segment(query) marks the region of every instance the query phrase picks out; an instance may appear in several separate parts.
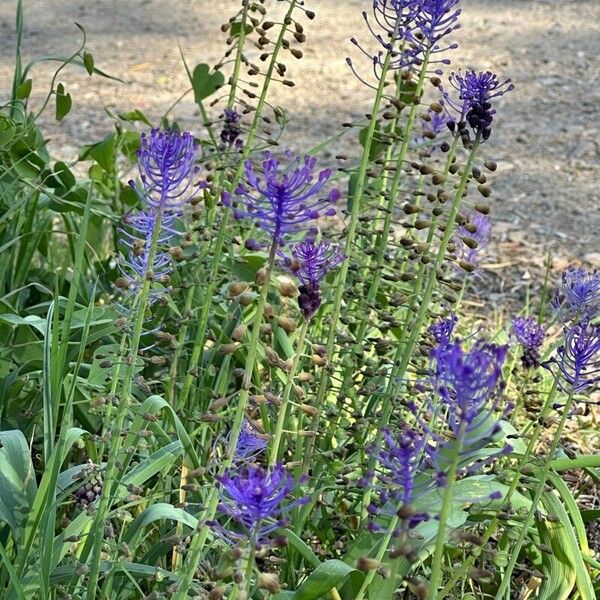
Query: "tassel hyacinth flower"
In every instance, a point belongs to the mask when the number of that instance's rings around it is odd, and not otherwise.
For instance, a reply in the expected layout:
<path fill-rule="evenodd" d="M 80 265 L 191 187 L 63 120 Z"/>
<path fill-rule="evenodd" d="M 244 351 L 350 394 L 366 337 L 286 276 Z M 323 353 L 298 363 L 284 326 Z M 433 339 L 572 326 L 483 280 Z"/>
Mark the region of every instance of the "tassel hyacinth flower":
<path fill-rule="evenodd" d="M 300 243 L 290 245 L 290 256 L 280 253 L 281 259 L 278 264 L 286 271 L 296 276 L 300 282 L 298 304 L 305 319 L 310 319 L 321 305 L 320 282 L 329 272 L 346 259 L 340 248 L 327 242 L 314 243 L 310 241 L 305 241 Z"/>
<path fill-rule="evenodd" d="M 524 369 L 536 368 L 540 366 L 540 350 L 544 341 L 545 333 L 544 327 L 538 323 L 536 319 L 532 317 L 514 317 L 512 321 L 512 331 L 518 342 L 522 345 L 523 349 L 521 359 Z"/>
<path fill-rule="evenodd" d="M 556 355 L 542 365 L 552 372 L 560 388 L 567 393 L 580 393 L 600 382 L 600 324 L 593 324 L 585 320 L 576 324 L 564 327 L 564 343 L 556 349 Z"/>
<path fill-rule="evenodd" d="M 448 126 L 453 133 L 456 129 L 466 146 L 470 141 L 469 129 L 484 142 L 491 136 L 493 119 L 496 113 L 492 101 L 515 88 L 510 79 L 500 82 L 495 74 L 489 71 L 479 72 L 472 70 L 465 73 L 452 73 L 449 79 L 450 84 L 458 92 L 458 100 L 454 100 L 447 92 L 443 92 L 446 106 L 451 108 L 458 116 L 456 118 L 451 115 Z"/>
<path fill-rule="evenodd" d="M 580 320 L 592 320 L 600 315 L 600 271 L 587 271 L 586 269 L 569 266 L 562 274 L 560 286 L 555 290 L 552 300 L 552 304 L 561 322 L 576 322 Z"/>
<path fill-rule="evenodd" d="M 315 158 L 306 156 L 302 159 L 286 152 L 287 165 L 267 152 L 261 164 L 261 173 L 257 174 L 255 164 L 251 161 L 245 162 L 245 181 L 237 187 L 233 198 L 228 194 L 223 195 L 222 200 L 225 205 L 233 207 L 236 219 L 248 219 L 270 234 L 275 243 L 283 245 L 284 236 L 304 231 L 314 231 L 314 221 L 320 217 L 333 216 L 337 213 L 333 205 L 341 196 L 336 188 L 322 196 L 325 187 L 332 174 L 331 168 L 322 170 L 315 176 L 317 162 Z"/>
<path fill-rule="evenodd" d="M 268 471 L 257 466 L 251 465 L 238 469 L 233 468 L 218 478 L 221 494 L 220 512 L 229 517 L 240 526 L 241 532 L 232 531 L 213 522 L 209 523 L 231 541 L 247 540 L 256 547 L 267 542 L 270 535 L 287 522 L 286 516 L 292 508 L 308 502 L 309 498 L 290 499 L 290 495 L 296 484 L 291 474 L 288 473 L 283 465 L 278 464 Z"/>

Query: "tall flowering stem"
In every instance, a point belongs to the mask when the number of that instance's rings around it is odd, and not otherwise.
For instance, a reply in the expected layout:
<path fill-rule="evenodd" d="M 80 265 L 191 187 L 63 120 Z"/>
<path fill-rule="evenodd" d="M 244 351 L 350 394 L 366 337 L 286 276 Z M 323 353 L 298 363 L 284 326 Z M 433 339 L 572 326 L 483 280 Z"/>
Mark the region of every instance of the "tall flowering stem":
<path fill-rule="evenodd" d="M 529 529 L 534 520 L 535 515 L 551 469 L 551 462 L 556 452 L 565 425 L 570 415 L 574 397 L 574 391 L 571 391 L 562 409 L 562 415 L 560 421 L 553 437 L 551 445 L 543 467 L 537 476 L 537 483 L 535 488 L 531 506 L 521 525 L 520 534 L 511 550 L 511 554 L 509 562 L 504 571 L 499 587 L 495 596 L 496 600 L 504 600 L 511 583 L 511 576 L 519 557 L 521 549 L 529 533 Z"/>
<path fill-rule="evenodd" d="M 304 317 L 291 370 L 288 374 L 271 447 L 269 464 L 273 465 L 277 461 L 291 392 L 296 374 L 304 351 L 306 335 L 310 321 L 321 304 L 320 282 L 332 268 L 343 262 L 346 258 L 337 247 L 331 247 L 327 241 L 316 244 L 309 242 L 304 242 L 291 247 L 291 257 L 284 255 L 281 264 L 283 268 L 298 277 L 301 283 L 299 301 L 299 307 Z"/>
<path fill-rule="evenodd" d="M 197 365 L 204 348 L 206 340 L 206 331 L 213 299 L 219 282 L 218 271 L 221 264 L 222 253 L 226 238 L 227 230 L 232 211 L 227 209 L 222 216 L 214 246 L 214 252 L 207 276 L 207 284 L 203 285 L 202 303 L 189 365 L 193 366 Z M 273 73 L 277 64 L 277 59 L 282 46 L 285 34 L 288 28 L 287 24 L 297 4 L 297 0 L 291 0 L 278 37 L 274 46 L 268 68 L 265 74 L 264 83 L 254 114 L 253 121 L 247 134 L 240 162 L 228 190 L 234 191 L 243 177 L 245 165 L 245 159 L 249 157 L 254 139 L 260 125 L 262 112 L 265 105 Z M 194 375 L 188 370 L 184 379 L 183 386 L 178 398 L 179 406 L 185 406 L 194 382 Z"/>
<path fill-rule="evenodd" d="M 345 256 L 351 257 L 354 244 L 362 200 L 370 158 L 370 153 L 378 120 L 378 116 L 384 94 L 386 79 L 393 53 L 392 49 L 388 49 L 381 66 L 381 72 L 365 140 L 361 162 L 358 172 L 356 186 L 353 198 L 344 251 Z M 342 302 L 350 261 L 343 262 L 335 286 L 336 291 L 333 302 L 330 327 L 326 345 L 326 354 L 327 360 L 331 360 L 333 356 L 336 331 L 341 312 Z M 328 375 L 324 369 L 319 384 L 316 403 L 317 412 L 313 418 L 311 430 L 316 433 L 319 424 L 328 382 Z M 315 436 L 308 438 L 304 464 L 308 465 L 315 441 Z"/>
<path fill-rule="evenodd" d="M 136 315 L 131 335 L 127 365 L 119 398 L 119 403 L 114 421 L 104 478 L 104 486 L 92 528 L 96 535 L 87 538 L 94 541 L 92 548 L 92 553 L 89 561 L 90 569 L 88 581 L 88 600 L 95 600 L 99 575 L 104 526 L 114 492 L 114 485 L 118 485 L 117 476 L 117 462 L 120 455 L 123 439 L 121 435 L 128 410 L 136 360 L 144 327 L 145 311 L 149 300 L 152 281 L 146 277 L 135 299 Z M 148 263 L 152 264 L 156 252 L 157 242 L 161 228 L 161 220 L 159 215 L 155 222 L 148 251 Z"/>

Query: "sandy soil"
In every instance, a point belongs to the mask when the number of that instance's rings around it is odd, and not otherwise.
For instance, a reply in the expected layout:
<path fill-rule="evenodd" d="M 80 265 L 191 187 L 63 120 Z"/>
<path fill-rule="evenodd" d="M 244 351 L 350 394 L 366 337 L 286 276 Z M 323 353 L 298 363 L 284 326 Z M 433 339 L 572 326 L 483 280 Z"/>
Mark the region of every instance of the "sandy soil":
<path fill-rule="evenodd" d="M 545 247 L 551 247 L 561 263 L 576 257 L 600 266 L 600 250 L 597 243 L 600 227 L 600 5 L 597 0 L 464 0 L 463 27 L 455 36 L 461 47 L 453 54 L 453 67 L 489 69 L 512 78 L 517 88 L 501 104 L 493 139 L 485 148 L 485 155 L 500 163 L 494 184 L 496 232 L 509 260 L 521 252 L 520 274 L 527 279 L 529 257 L 539 264 Z M 61 123 L 53 123 L 50 111 L 43 121 L 56 155 L 63 159 L 74 159 L 78 144 L 96 141 L 111 130 L 112 123 L 103 108 L 119 111 L 138 108 L 153 118 L 159 117 L 188 86 L 179 53 L 179 45 L 190 65 L 217 62 L 223 51 L 224 36 L 218 27 L 239 4 L 233 0 L 26 0 L 25 58 L 48 54 L 64 55 L 77 46 L 78 34 L 74 21 L 84 24 L 88 34 L 88 46 L 100 68 L 127 81 L 121 85 L 71 69 L 61 78 L 74 100 L 73 112 Z M 370 94 L 348 71 L 345 56 L 359 57 L 349 40 L 352 35 L 370 41 L 360 13 L 368 0 L 311 0 L 318 17 L 305 23 L 308 40 L 304 47 L 304 60 L 286 60 L 296 88 L 274 87 L 273 102 L 287 108 L 292 120 L 284 141 L 301 151 L 338 132 L 342 122 L 358 118 L 369 108 Z M 0 0 L 0 97 L 6 97 L 10 84 L 13 57 L 15 1 Z M 187 96 L 175 112 L 186 126 L 198 132 L 201 128 L 191 96 Z M 44 65 L 35 68 L 35 100 L 39 99 L 49 76 Z M 333 155 L 356 146 L 351 134 L 330 149 Z"/>

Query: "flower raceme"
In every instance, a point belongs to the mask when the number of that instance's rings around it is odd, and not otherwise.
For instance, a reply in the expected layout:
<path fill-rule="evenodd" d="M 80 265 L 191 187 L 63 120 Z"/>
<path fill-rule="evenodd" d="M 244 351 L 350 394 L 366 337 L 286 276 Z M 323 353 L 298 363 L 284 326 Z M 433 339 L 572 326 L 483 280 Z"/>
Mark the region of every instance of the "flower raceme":
<path fill-rule="evenodd" d="M 560 388 L 567 393 L 580 393 L 600 382 L 600 324 L 593 324 L 587 319 L 573 325 L 567 325 L 564 329 L 564 343 L 556 349 L 556 355 L 542 365 L 552 372 Z"/>
<path fill-rule="evenodd" d="M 458 48 L 457 44 L 444 45 L 439 42 L 460 27 L 457 21 L 462 11 L 457 6 L 461 0 L 373 0 L 373 15 L 376 25 L 372 26 L 365 10 L 363 16 L 372 35 L 384 49 L 373 56 L 353 37 L 350 41 L 356 46 L 372 61 L 375 77 L 381 79 L 384 60 L 384 51 L 392 53 L 388 66 L 393 70 L 412 70 L 420 67 L 427 59 L 428 65 L 433 64 L 449 65 L 450 59 L 433 60 L 432 55 Z M 355 71 L 352 61 L 348 57 L 347 62 L 357 77 L 362 80 Z M 435 72 L 439 76 L 443 71 L 436 67 Z"/>
<path fill-rule="evenodd" d="M 439 396 L 446 412 L 445 419 L 454 436 L 465 449 L 490 438 L 498 431 L 498 419 L 492 417 L 497 408 L 501 386 L 502 367 L 508 350 L 506 345 L 497 345 L 478 339 L 469 350 L 465 350 L 460 341 L 439 344 L 431 353 L 431 377 L 434 390 Z"/>
<path fill-rule="evenodd" d="M 576 322 L 580 320 L 592 320 L 600 315 L 600 271 L 587 271 L 586 269 L 569 266 L 562 274 L 560 286 L 555 290 L 552 300 L 552 304 L 561 322 Z"/>
<path fill-rule="evenodd" d="M 290 256 L 280 253 L 279 265 L 287 272 L 296 276 L 301 284 L 299 289 L 300 295 L 298 301 L 300 309 L 305 319 L 310 319 L 318 309 L 321 303 L 320 282 L 330 271 L 346 259 L 340 248 L 327 242 L 314 243 L 310 240 L 290 245 Z"/>
<path fill-rule="evenodd" d="M 232 531 L 224 528 L 213 522 L 209 523 L 230 540 L 246 539 L 253 545 L 264 544 L 272 533 L 286 523 L 286 516 L 292 508 L 308 502 L 309 498 L 290 499 L 290 495 L 296 484 L 291 474 L 288 473 L 283 465 L 277 464 L 271 469 L 265 470 L 258 466 L 250 465 L 239 469 L 233 468 L 218 478 L 221 494 L 220 512 L 229 517 L 239 525 L 241 532 Z"/>
<path fill-rule="evenodd" d="M 119 262 L 122 277 L 117 284 L 135 295 L 150 273 L 153 280 L 164 286 L 150 289 L 149 302 L 154 303 L 168 291 L 169 274 L 171 270 L 171 261 L 168 253 L 163 250 L 178 233 L 175 227 L 175 220 L 181 213 L 182 207 L 203 185 L 194 183 L 197 168 L 195 164 L 197 146 L 191 133 L 172 131 L 162 132 L 154 128 L 149 135 L 142 134 L 138 154 L 138 167 L 141 186 L 130 180 L 130 185 L 136 190 L 145 208 L 137 214 L 130 214 L 123 218 L 123 226 L 119 228 L 120 242 L 124 250 Z M 151 252 L 156 226 L 155 252 Z"/>
<path fill-rule="evenodd" d="M 316 159 L 307 155 L 302 159 L 286 152 L 287 165 L 267 152 L 260 166 L 261 174 L 257 174 L 255 164 L 250 160 L 245 163 L 245 181 L 236 188 L 233 199 L 227 192 L 221 199 L 225 205 L 233 207 L 235 217 L 239 219 L 248 219 L 270 234 L 274 242 L 280 244 L 284 244 L 284 236 L 303 231 L 314 231 L 314 221 L 320 217 L 336 215 L 336 210 L 333 205 L 341 196 L 337 189 L 333 189 L 325 195 L 321 195 L 332 174 L 330 169 L 321 170 L 315 177 Z"/>
<path fill-rule="evenodd" d="M 198 146 L 190 132 L 162 131 L 153 128 L 149 136 L 142 134 L 138 154 L 138 168 L 140 176 L 141 186 L 139 187 L 131 180 L 130 184 L 138 193 L 143 203 L 155 209 L 177 209 L 187 203 L 199 188 L 194 182 L 199 167 L 195 166 Z"/>
<path fill-rule="evenodd" d="M 522 345 L 523 349 L 521 360 L 524 368 L 528 369 L 532 368 L 536 368 L 540 366 L 540 350 L 544 341 L 545 335 L 545 330 L 543 326 L 539 324 L 535 318 L 531 317 L 514 317 L 512 321 L 512 331 L 517 341 Z"/>
<path fill-rule="evenodd" d="M 493 120 L 496 112 L 492 104 L 493 100 L 514 89 L 510 79 L 501 82 L 493 72 L 478 72 L 471 70 L 464 73 L 452 73 L 449 79 L 450 84 L 458 92 L 458 100 L 453 99 L 448 92 L 443 91 L 446 106 L 451 108 L 456 114 L 448 123 L 449 128 L 453 131 L 457 130 L 466 145 L 470 140 L 468 126 L 473 133 L 483 141 L 487 140 L 491 134 Z"/>

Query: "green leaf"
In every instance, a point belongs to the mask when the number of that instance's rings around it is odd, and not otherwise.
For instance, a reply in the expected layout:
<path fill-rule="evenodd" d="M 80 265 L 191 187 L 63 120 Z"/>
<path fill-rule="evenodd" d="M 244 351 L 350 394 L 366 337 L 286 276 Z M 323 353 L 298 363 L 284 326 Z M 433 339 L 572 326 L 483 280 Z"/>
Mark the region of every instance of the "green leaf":
<path fill-rule="evenodd" d="M 30 78 L 20 84 L 16 89 L 15 95 L 17 99 L 27 99 L 30 95 L 32 88 L 32 79 Z"/>
<path fill-rule="evenodd" d="M 229 32 L 232 37 L 238 37 L 242 30 L 242 22 L 236 22 L 231 25 Z M 253 27 L 250 24 L 246 24 L 244 28 L 245 35 L 247 35 L 253 31 Z"/>
<path fill-rule="evenodd" d="M 83 62 L 86 70 L 90 76 L 94 73 L 94 59 L 92 54 L 86 51 L 83 56 Z"/>
<path fill-rule="evenodd" d="M 0 320 L 5 321 L 14 325 L 27 325 L 37 329 L 40 333 L 44 334 L 45 330 L 45 320 L 40 317 L 33 315 L 29 315 L 25 317 L 21 317 L 15 314 L 4 314 L 0 316 Z"/>
<path fill-rule="evenodd" d="M 309 546 L 292 531 L 288 529 L 284 529 L 283 534 L 287 539 L 291 547 L 293 547 L 304 559 L 311 567 L 317 567 L 322 563 Z"/>
<path fill-rule="evenodd" d="M 195 67 L 192 76 L 192 85 L 196 103 L 200 103 L 206 98 L 213 94 L 219 88 L 224 85 L 225 81 L 224 75 L 220 72 L 216 71 L 211 74 L 209 71 L 209 65 L 201 63 Z"/>
<path fill-rule="evenodd" d="M 56 94 L 56 110 L 55 117 L 57 121 L 61 120 L 70 112 L 72 105 L 72 101 L 71 97 L 69 93 L 65 93 L 64 85 L 60 82 L 57 87 Z"/>
<path fill-rule="evenodd" d="M 339 560 L 328 560 L 317 567 L 300 586 L 291 597 L 292 600 L 317 600 L 322 597 L 334 588 L 338 587 L 347 578 L 351 577 L 353 590 L 357 592 L 365 576 L 358 570 Z"/>
<path fill-rule="evenodd" d="M 539 590 L 539 600 L 567 600 L 572 597 L 572 592 L 575 586 L 576 574 L 574 563 L 574 554 L 579 554 L 579 549 L 573 545 L 566 527 L 570 528 L 567 515 L 564 523 L 560 522 L 553 522 L 542 519 L 537 519 L 537 528 L 540 535 L 540 541 L 553 549 L 551 553 L 542 552 L 542 568 L 546 577 Z M 564 510 L 558 499 L 551 493 L 543 493 L 541 500 L 545 508 L 560 517 Z"/>
<path fill-rule="evenodd" d="M 140 110 L 136 109 L 135 110 L 126 112 L 119 113 L 118 117 L 124 121 L 135 122 L 139 121 L 151 127 L 151 123 L 143 113 Z"/>
<path fill-rule="evenodd" d="M 188 526 L 192 530 L 196 528 L 198 524 L 198 519 L 194 517 L 189 513 L 180 508 L 176 508 L 170 504 L 164 503 L 156 503 L 149 507 L 136 517 L 134 521 L 128 526 L 124 540 L 132 550 L 136 547 L 136 540 L 144 527 L 158 520 L 173 520 Z"/>
<path fill-rule="evenodd" d="M 105 171 L 110 172 L 114 166 L 115 158 L 115 144 L 116 146 L 115 134 L 110 134 L 99 142 L 90 146 L 85 146 L 81 148 L 79 155 L 79 160 L 86 160 L 90 158 L 94 159 Z"/>
<path fill-rule="evenodd" d="M 552 548 L 556 543 L 565 554 L 568 562 L 575 571 L 575 584 L 579 593 L 581 600 L 595 600 L 596 596 L 592 582 L 585 563 L 582 554 L 591 555 L 587 540 L 585 527 L 575 500 L 567 486 L 558 475 L 550 474 L 549 479 L 559 492 L 565 505 L 553 494 L 549 493 L 544 497 L 543 502 L 549 511 L 559 517 L 559 522 L 546 523 L 542 522 L 541 526 L 546 525 L 552 540 Z M 555 550 L 556 557 L 561 559 L 560 554 Z"/>

